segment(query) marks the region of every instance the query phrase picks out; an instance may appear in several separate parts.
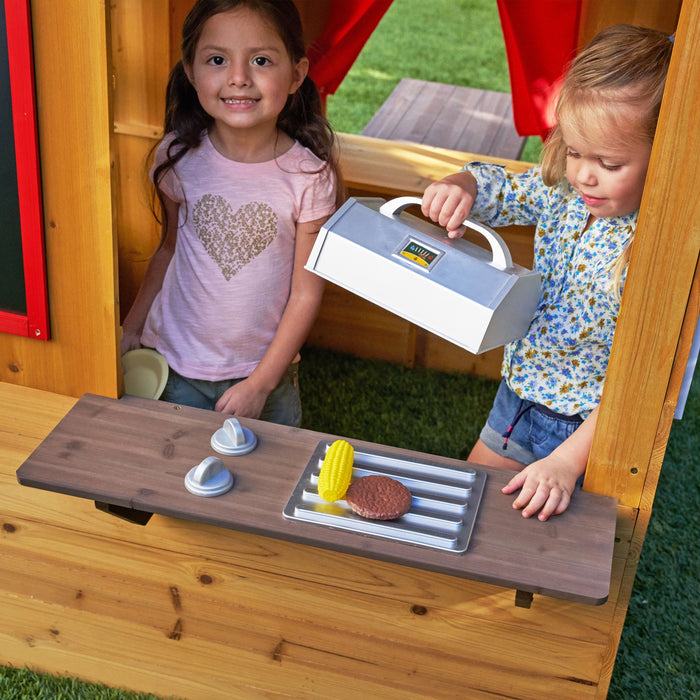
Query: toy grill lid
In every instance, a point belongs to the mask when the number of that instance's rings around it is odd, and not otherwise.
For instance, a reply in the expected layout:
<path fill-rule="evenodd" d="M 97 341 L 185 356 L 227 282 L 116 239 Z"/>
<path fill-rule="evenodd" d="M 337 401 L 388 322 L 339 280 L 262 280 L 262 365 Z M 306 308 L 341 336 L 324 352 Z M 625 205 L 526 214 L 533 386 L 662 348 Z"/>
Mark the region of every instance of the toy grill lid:
<path fill-rule="evenodd" d="M 524 335 L 538 303 L 540 290 L 539 274 L 513 263 L 507 245 L 494 230 L 469 219 L 464 223 L 487 239 L 489 250 L 461 238 L 449 239 L 444 230 L 419 218 L 401 213 L 408 205 L 421 203 L 419 198 L 403 197 L 384 203 L 378 199 L 349 199 L 325 224 L 318 236 L 306 267 L 323 277 L 473 352 L 480 352 L 501 345 Z"/>

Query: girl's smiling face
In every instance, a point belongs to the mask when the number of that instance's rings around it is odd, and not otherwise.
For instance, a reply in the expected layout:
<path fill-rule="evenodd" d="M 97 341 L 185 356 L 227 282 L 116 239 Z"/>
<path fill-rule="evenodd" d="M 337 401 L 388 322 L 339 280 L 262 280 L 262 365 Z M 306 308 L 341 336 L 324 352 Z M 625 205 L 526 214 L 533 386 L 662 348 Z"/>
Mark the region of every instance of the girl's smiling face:
<path fill-rule="evenodd" d="M 263 135 L 276 133 L 277 120 L 286 103 L 288 96 L 296 91 L 305 78 L 308 68 L 308 59 L 293 63 L 280 36 L 263 17 L 247 8 L 241 8 L 215 15 L 204 24 L 191 65 L 185 65 L 187 76 L 195 89 L 202 107 L 215 121 L 214 130 L 224 139 L 228 130 L 246 130 L 250 135 L 252 130 Z"/>
<path fill-rule="evenodd" d="M 583 200 L 590 213 L 597 218 L 604 218 L 631 214 L 639 208 L 651 152 L 651 144 L 641 140 L 630 141 L 629 133 L 621 133 L 620 126 L 608 124 L 608 129 L 596 129 L 594 135 L 585 138 L 561 123 L 562 136 L 567 149 L 566 175 L 570 183 Z M 630 130 L 635 127 L 630 123 Z"/>

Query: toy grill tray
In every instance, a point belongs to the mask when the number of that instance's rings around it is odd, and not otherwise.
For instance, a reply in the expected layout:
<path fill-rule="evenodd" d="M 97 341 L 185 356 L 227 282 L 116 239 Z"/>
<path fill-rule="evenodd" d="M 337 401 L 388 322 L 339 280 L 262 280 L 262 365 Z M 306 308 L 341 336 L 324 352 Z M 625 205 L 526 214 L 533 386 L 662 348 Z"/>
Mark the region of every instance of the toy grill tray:
<path fill-rule="evenodd" d="M 320 469 L 330 442 L 321 440 L 315 449 L 283 511 L 283 515 L 288 519 L 314 523 L 353 532 L 461 554 L 467 550 L 486 480 L 486 473 L 472 468 L 459 469 L 435 463 L 395 457 L 387 453 L 354 451 L 353 479 L 372 474 L 386 475 L 403 483 L 411 492 L 412 502 L 409 512 L 394 521 L 379 521 L 366 519 L 354 513 L 344 500 L 329 504 L 318 496 L 317 486 Z"/>

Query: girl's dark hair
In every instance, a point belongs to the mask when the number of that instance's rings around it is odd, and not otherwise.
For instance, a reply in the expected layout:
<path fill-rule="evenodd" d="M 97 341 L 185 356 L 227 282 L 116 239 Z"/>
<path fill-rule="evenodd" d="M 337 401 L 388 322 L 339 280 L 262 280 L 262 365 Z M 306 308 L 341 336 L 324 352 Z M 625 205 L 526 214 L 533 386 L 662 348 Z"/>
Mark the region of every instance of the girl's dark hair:
<path fill-rule="evenodd" d="M 165 134 L 174 133 L 174 137 L 168 147 L 165 160 L 153 170 L 153 179 L 159 199 L 161 195 L 159 185 L 165 175 L 190 150 L 201 145 L 202 134 L 213 124 L 213 119 L 201 106 L 196 92 L 186 75 L 184 66 L 193 64 L 197 45 L 206 22 L 215 15 L 240 8 L 246 8 L 264 17 L 274 27 L 284 44 L 292 62 L 296 63 L 306 56 L 302 24 L 297 8 L 292 0 L 197 0 L 183 23 L 181 50 L 182 57 L 171 71 L 166 91 Z M 320 94 L 313 80 L 308 75 L 296 92 L 288 97 L 287 102 L 278 119 L 278 127 L 310 150 L 325 163 L 335 176 L 336 186 L 336 203 L 341 204 L 343 197 L 343 186 L 338 164 L 333 131 L 324 115 Z M 166 217 L 164 207 L 161 207 L 162 217 Z"/>

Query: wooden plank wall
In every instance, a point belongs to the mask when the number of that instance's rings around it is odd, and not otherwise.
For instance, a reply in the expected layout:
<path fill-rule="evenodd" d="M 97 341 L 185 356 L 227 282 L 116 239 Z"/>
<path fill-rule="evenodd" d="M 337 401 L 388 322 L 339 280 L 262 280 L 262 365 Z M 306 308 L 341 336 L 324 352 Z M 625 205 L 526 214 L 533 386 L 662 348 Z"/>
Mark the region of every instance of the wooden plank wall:
<path fill-rule="evenodd" d="M 121 321 L 128 311 L 143 279 L 148 262 L 160 239 L 160 228 L 154 217 L 147 167 L 149 154 L 161 135 L 165 108 L 164 97 L 170 65 L 170 9 L 168 0 L 115 0 L 111 5 L 112 79 L 114 98 L 114 136 L 117 231 Z"/>
<path fill-rule="evenodd" d="M 579 34 L 579 47 L 583 48 L 601 29 L 614 24 L 625 23 L 653 27 L 671 34 L 675 31 L 683 0 L 615 0 L 614 2 L 597 0 L 582 0 L 581 23 Z"/>
<path fill-rule="evenodd" d="M 90 391 L 113 397 L 118 396 L 118 319 L 112 173 L 108 66 L 107 19 L 105 3 L 68 0 L 57 4 L 54 0 L 31 0 L 45 233 L 51 339 L 47 342 L 0 333 L 0 381 L 41 388 L 74 396 Z"/>

